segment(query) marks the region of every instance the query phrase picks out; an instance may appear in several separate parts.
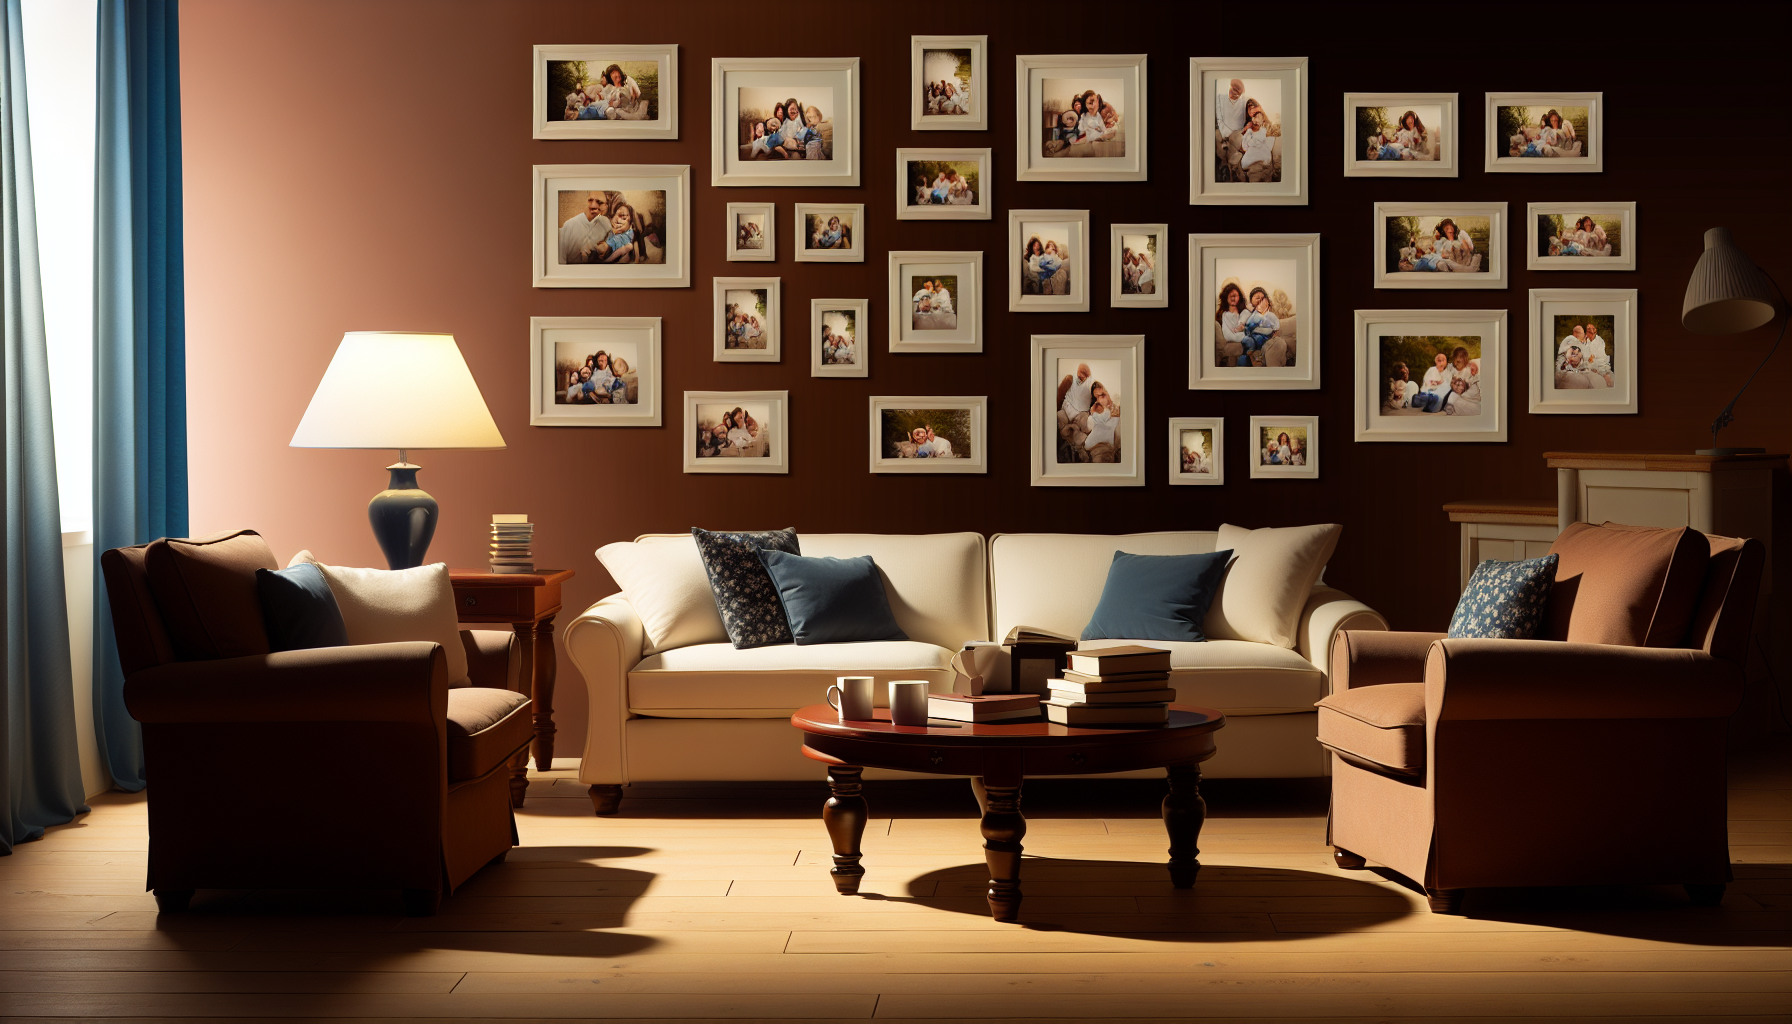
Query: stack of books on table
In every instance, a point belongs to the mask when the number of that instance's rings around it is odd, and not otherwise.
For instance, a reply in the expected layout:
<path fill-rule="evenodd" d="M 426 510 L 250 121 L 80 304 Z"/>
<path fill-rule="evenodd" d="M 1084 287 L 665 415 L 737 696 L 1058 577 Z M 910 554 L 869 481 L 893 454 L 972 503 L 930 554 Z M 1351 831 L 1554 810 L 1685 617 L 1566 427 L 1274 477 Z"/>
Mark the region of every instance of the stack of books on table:
<path fill-rule="evenodd" d="M 1005 694 L 983 695 L 951 694 L 930 694 L 928 698 L 928 718 L 975 723 L 995 722 L 1039 717 L 1040 699 L 1037 694 Z"/>
<path fill-rule="evenodd" d="M 532 547 L 533 525 L 529 523 L 527 514 L 494 514 L 491 527 L 490 564 L 492 573 L 507 574 L 524 574 L 533 572 L 534 568 Z"/>
<path fill-rule="evenodd" d="M 1042 705 L 1049 721 L 1067 725 L 1144 725 L 1168 722 L 1168 707 L 1177 694 L 1168 686 L 1170 655 L 1167 650 L 1134 645 L 1070 653 L 1069 666 L 1062 677 L 1050 680 L 1050 697 Z"/>

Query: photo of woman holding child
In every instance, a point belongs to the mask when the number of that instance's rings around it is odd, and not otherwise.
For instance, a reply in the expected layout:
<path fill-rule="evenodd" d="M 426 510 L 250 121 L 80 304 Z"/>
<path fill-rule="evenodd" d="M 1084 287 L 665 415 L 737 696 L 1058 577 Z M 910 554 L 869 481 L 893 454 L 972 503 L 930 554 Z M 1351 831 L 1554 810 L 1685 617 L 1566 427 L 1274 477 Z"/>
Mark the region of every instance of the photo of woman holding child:
<path fill-rule="evenodd" d="M 1491 93 L 1485 94 L 1486 141 L 1485 170 L 1492 172 L 1595 173 L 1603 170 L 1603 93 Z"/>
<path fill-rule="evenodd" d="M 559 210 L 558 263 L 562 265 L 603 265 L 664 264 L 666 260 L 665 238 L 666 200 L 664 191 L 561 190 L 557 193 Z"/>
<path fill-rule="evenodd" d="M 682 461 L 685 473 L 731 473 L 788 474 L 788 391 L 686 391 L 683 399 L 684 421 L 687 439 Z"/>
<path fill-rule="evenodd" d="M 1029 236 L 1023 249 L 1020 270 L 1021 295 L 1068 295 L 1071 290 L 1072 269 L 1070 263 L 1069 225 L 1053 225 L 1042 229 L 1044 240 L 1038 232 Z M 1065 229 L 1054 233 L 1051 226 Z"/>
<path fill-rule="evenodd" d="M 1216 366 L 1255 367 L 1290 367 L 1299 365 L 1298 314 L 1294 298 L 1297 267 L 1295 260 L 1249 259 L 1215 259 L 1214 272 L 1218 276 L 1213 355 Z"/>
<path fill-rule="evenodd" d="M 1058 438 L 1056 459 L 1058 463 L 1117 463 L 1123 458 L 1121 428 L 1121 362 L 1117 359 L 1072 360 L 1058 359 L 1059 376 L 1054 395 Z"/>
<path fill-rule="evenodd" d="M 1250 468 L 1251 478 L 1291 478 L 1314 479 L 1318 477 L 1317 440 L 1317 417 L 1254 417 L 1250 418 L 1253 453 Z"/>
<path fill-rule="evenodd" d="M 744 161 L 789 160 L 827 161 L 833 159 L 833 89 L 829 87 L 805 87 L 787 90 L 743 86 L 739 91 L 739 135 L 740 159 Z"/>
<path fill-rule="evenodd" d="M 864 262 L 867 247 L 864 235 L 864 208 L 862 204 L 841 205 L 796 203 L 794 225 L 798 240 L 795 255 L 797 262 Z"/>
<path fill-rule="evenodd" d="M 1126 156 L 1126 127 L 1124 117 L 1124 82 L 1119 79 L 1078 79 L 1046 78 L 1043 82 L 1043 129 L 1041 156 L 1048 158 L 1113 158 Z"/>
<path fill-rule="evenodd" d="M 770 326 L 765 290 L 733 290 L 726 291 L 722 345 L 726 349 L 765 349 Z"/>
<path fill-rule="evenodd" d="M 771 456 L 771 430 L 769 426 L 769 413 L 764 406 L 755 407 L 750 404 L 733 406 L 697 405 L 697 434 L 695 440 L 696 458 L 763 458 Z"/>
<path fill-rule="evenodd" d="M 541 45 L 534 47 L 536 119 L 534 138 L 594 138 L 615 139 L 676 138 L 677 102 L 677 47 L 618 45 L 609 46 Z"/>
<path fill-rule="evenodd" d="M 558 342 L 555 353 L 555 370 L 557 386 L 554 398 L 554 405 L 632 405 L 638 400 L 639 386 L 635 369 L 636 346 L 632 344 L 615 344 L 610 350 L 584 351 L 585 347 L 574 343 Z"/>
<path fill-rule="evenodd" d="M 1402 289 L 1499 289 L 1506 286 L 1506 203 L 1454 203 L 1414 204 L 1374 203 L 1376 233 L 1374 276 L 1375 288 Z"/>

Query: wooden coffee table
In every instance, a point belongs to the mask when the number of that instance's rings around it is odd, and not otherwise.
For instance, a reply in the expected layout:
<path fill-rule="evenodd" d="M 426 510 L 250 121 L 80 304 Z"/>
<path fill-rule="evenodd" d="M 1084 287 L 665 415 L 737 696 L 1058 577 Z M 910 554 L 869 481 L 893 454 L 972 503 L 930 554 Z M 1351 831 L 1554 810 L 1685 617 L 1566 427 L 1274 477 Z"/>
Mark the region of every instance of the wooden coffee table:
<path fill-rule="evenodd" d="M 1199 870 L 1197 841 L 1207 812 L 1199 792 L 1200 764 L 1216 753 L 1214 733 L 1226 723 L 1220 711 L 1173 705 L 1166 725 L 1100 728 L 1063 726 L 1040 719 L 979 725 L 931 719 L 927 726 L 895 726 L 886 708 L 875 709 L 875 721 L 843 721 L 829 704 L 816 704 L 797 711 L 790 720 L 803 734 L 802 754 L 828 765 L 831 794 L 822 813 L 834 850 L 832 876 L 839 894 L 856 894 L 863 875 L 861 841 L 869 815 L 860 780 L 865 767 L 971 777 L 982 809 L 981 829 L 989 872 L 988 902 L 995 921 L 1016 921 L 1022 897 L 1019 878 L 1025 823 L 1018 806 L 1025 776 L 1097 774 L 1163 767 L 1168 770 L 1170 788 L 1161 808 L 1170 843 L 1168 869 L 1175 888 L 1191 888 Z"/>

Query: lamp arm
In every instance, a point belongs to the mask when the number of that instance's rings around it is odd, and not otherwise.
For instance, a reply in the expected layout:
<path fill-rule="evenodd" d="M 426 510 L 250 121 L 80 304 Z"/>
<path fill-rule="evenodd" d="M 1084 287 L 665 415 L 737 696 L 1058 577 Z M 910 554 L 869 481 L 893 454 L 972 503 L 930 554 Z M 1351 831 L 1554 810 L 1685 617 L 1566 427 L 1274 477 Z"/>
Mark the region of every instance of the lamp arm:
<path fill-rule="evenodd" d="M 1733 410 L 1740 399 L 1764 367 L 1772 358 L 1785 336 L 1788 324 L 1792 324 L 1792 314 L 1782 320 L 1782 327 L 1773 345 L 1762 361 L 1751 374 L 1742 387 L 1715 419 L 1710 428 L 1713 440 L 1713 446 L 1716 447 L 1716 438 L 1719 431 L 1733 422 Z M 1780 294 L 1782 307 L 1786 304 L 1786 297 L 1783 291 L 1766 271 L 1762 269 L 1762 274 L 1772 283 Z"/>

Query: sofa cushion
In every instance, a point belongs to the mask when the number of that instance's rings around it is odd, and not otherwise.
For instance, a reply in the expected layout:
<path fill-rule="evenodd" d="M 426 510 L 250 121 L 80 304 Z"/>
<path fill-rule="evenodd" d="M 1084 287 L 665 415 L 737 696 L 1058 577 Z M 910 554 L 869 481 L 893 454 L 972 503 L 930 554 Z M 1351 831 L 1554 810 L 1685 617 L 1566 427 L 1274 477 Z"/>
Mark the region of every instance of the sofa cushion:
<path fill-rule="evenodd" d="M 1424 772 L 1426 745 L 1425 683 L 1417 682 L 1364 686 L 1338 692 L 1319 700 L 1318 742 L 1352 758 L 1397 775 L 1420 775 Z"/>
<path fill-rule="evenodd" d="M 646 636 L 648 653 L 690 645 L 726 641 L 727 637 L 695 539 L 689 535 L 644 537 L 632 542 L 611 543 L 597 550 L 596 556 L 621 589 L 640 619 Z"/>
<path fill-rule="evenodd" d="M 1100 603 L 1080 634 L 1083 640 L 1127 638 L 1148 641 L 1204 641 L 1203 622 L 1224 574 L 1231 551 L 1178 555 L 1139 555 L 1116 550 L 1103 587 Z"/>
<path fill-rule="evenodd" d="M 881 575 L 873 559 L 868 554 L 852 558 L 810 557 L 763 549 L 758 554 L 772 580 L 785 613 L 792 638 L 797 645 L 908 640 L 891 614 Z"/>
<path fill-rule="evenodd" d="M 267 654 L 270 650 L 257 590 L 256 569 L 278 569 L 278 564 L 265 540 L 252 530 L 239 530 L 198 538 L 163 538 L 149 544 L 145 552 L 145 574 L 178 660 L 208 660 Z"/>
<path fill-rule="evenodd" d="M 507 690 L 481 687 L 461 687 L 448 691 L 447 734 L 449 781 L 456 782 L 479 777 L 501 764 L 532 738 L 531 701 L 523 694 Z"/>
<path fill-rule="evenodd" d="M 1448 631 L 1448 638 L 1534 639 L 1541 630 L 1559 560 L 1553 553 L 1540 558 L 1509 561 L 1485 560 L 1475 567 L 1455 610 Z"/>
<path fill-rule="evenodd" d="M 794 528 L 777 531 L 714 532 L 693 528 L 692 533 L 707 573 L 715 604 L 731 644 L 740 649 L 792 643 L 792 637 L 778 591 L 757 552 L 762 549 L 801 554 Z"/>
<path fill-rule="evenodd" d="M 1701 594 L 1711 549 L 1704 535 L 1690 528 L 1670 529 L 1574 523 L 1560 533 L 1550 550 L 1560 558 L 1550 598 L 1546 638 L 1565 641 L 1640 647 L 1678 647 L 1683 644 Z"/>
<path fill-rule="evenodd" d="M 351 645 L 415 641 L 435 642 L 444 647 L 450 686 L 464 686 L 468 675 L 468 660 L 460 632 L 450 577 L 446 564 L 440 562 L 397 571 L 318 564 L 336 599 Z"/>
<path fill-rule="evenodd" d="M 1250 529 L 1228 525 L 1220 526 L 1216 547 L 1235 551 L 1220 590 L 1208 612 L 1205 631 L 1210 638 L 1254 641 L 1292 649 L 1296 644 L 1300 615 L 1338 542 L 1343 528 L 1335 523 L 1302 527 Z"/>
<path fill-rule="evenodd" d="M 256 569 L 256 580 L 261 609 L 271 652 L 348 645 L 347 632 L 337 603 L 326 579 L 316 564 L 300 564 L 282 570 Z"/>
<path fill-rule="evenodd" d="M 1177 690 L 1177 702 L 1216 709 L 1233 716 L 1296 713 L 1311 713 L 1314 703 L 1325 693 L 1325 675 L 1318 667 L 1294 651 L 1271 645 L 1235 640 L 1216 640 L 1201 642 L 1152 642 L 1152 646 L 1171 651 L 1170 686 Z M 1082 642 L 1078 649 L 1091 650 L 1130 643 L 1124 640 Z"/>
<path fill-rule="evenodd" d="M 664 717 L 784 717 L 801 707 L 823 702 L 827 688 L 841 675 L 870 675 L 876 678 L 875 701 L 880 706 L 887 705 L 887 679 L 927 679 L 935 692 L 949 692 L 955 676 L 950 666 L 953 651 L 913 640 L 803 646 L 787 645 L 737 650 L 727 643 L 702 644 L 661 652 L 643 659 L 628 675 L 629 707 L 634 714 Z"/>

